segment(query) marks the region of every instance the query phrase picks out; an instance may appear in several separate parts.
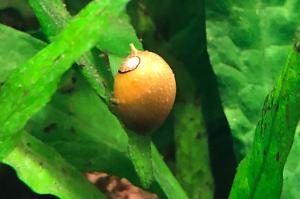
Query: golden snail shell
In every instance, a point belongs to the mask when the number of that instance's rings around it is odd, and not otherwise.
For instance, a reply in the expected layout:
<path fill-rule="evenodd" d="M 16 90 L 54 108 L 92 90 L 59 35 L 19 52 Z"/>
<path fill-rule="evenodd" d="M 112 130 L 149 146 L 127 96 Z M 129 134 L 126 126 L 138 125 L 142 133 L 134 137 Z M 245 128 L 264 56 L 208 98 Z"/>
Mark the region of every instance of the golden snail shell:
<path fill-rule="evenodd" d="M 167 63 L 158 55 L 152 52 L 146 51 L 138 51 L 132 43 L 131 46 L 132 52 L 123 62 L 120 67 L 119 71 L 115 78 L 114 87 L 113 99 L 116 103 L 115 110 L 120 118 L 127 128 L 135 131 L 139 133 L 146 133 L 159 127 L 164 121 L 172 109 L 174 103 L 176 92 L 176 84 L 173 72 Z"/>

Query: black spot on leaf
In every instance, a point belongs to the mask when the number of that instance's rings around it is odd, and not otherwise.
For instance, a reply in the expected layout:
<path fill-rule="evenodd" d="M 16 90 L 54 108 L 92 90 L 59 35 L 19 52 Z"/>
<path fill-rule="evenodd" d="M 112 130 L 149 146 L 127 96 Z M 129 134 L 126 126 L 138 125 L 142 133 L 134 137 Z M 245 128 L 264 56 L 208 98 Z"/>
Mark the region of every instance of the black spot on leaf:
<path fill-rule="evenodd" d="M 29 92 L 26 88 L 23 92 L 23 95 L 24 97 L 28 95 Z"/>
<path fill-rule="evenodd" d="M 51 123 L 45 127 L 44 126 L 43 132 L 48 133 L 49 133 L 54 130 L 57 126 L 57 124 L 53 122 L 54 123 Z"/>
<path fill-rule="evenodd" d="M 300 42 L 295 42 L 294 47 L 294 49 L 298 52 L 300 52 Z"/>
<path fill-rule="evenodd" d="M 72 126 L 70 129 L 70 131 L 72 134 L 76 134 L 76 129 Z"/>
<path fill-rule="evenodd" d="M 276 161 L 279 161 L 280 159 L 280 153 L 278 151 L 276 154 Z"/>
<path fill-rule="evenodd" d="M 68 173 L 66 172 L 68 171 L 64 168 L 61 169 L 64 174 Z"/>
<path fill-rule="evenodd" d="M 59 89 L 62 93 L 69 94 L 73 92 L 75 88 L 75 85 L 77 81 L 77 78 L 74 76 L 73 76 L 63 84 Z"/>
<path fill-rule="evenodd" d="M 55 63 L 59 62 L 63 57 L 63 55 L 59 55 L 52 61 Z"/>
<path fill-rule="evenodd" d="M 196 139 L 199 140 L 200 140 L 206 135 L 202 132 L 197 132 L 196 135 Z"/>

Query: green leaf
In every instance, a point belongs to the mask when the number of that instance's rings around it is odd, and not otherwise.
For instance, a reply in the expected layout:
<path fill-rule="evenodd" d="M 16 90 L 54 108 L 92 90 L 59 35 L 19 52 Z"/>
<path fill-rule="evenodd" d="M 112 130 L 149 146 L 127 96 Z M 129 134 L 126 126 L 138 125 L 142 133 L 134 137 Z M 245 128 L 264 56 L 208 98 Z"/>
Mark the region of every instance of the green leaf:
<path fill-rule="evenodd" d="M 51 148 L 47 146 L 25 132 L 23 132 L 20 141 L 14 149 L 3 161 L 5 163 L 14 166 L 19 177 L 31 187 L 35 192 L 47 194 L 51 193 L 61 198 L 85 198 L 89 197 L 94 198 L 105 198 L 98 190 L 86 180 L 83 177 L 83 175 L 63 160 L 61 156 Z M 19 64 L 24 62 L 45 46 L 46 44 L 28 35 L 5 26 L 0 25 L 0 30 L 2 41 L 0 45 L 1 66 L 0 71 L 1 81 L 4 81 L 7 77 Z M 21 51 L 22 53 L 17 53 Z"/>
<path fill-rule="evenodd" d="M 297 124 L 300 117 L 300 95 L 299 91 L 300 79 L 299 75 L 300 71 L 300 54 L 295 49 L 290 53 L 285 66 L 273 90 L 267 97 L 265 102 L 261 119 L 256 128 L 255 137 L 252 149 L 246 157 L 240 164 L 234 182 L 231 192 L 230 198 L 280 198 L 283 180 L 282 175 L 284 166 L 291 148 L 293 141 Z"/>
<path fill-rule="evenodd" d="M 130 54 L 131 50 L 129 46 L 132 42 L 138 50 L 142 50 L 143 49 L 142 45 L 137 36 L 134 29 L 130 24 L 128 15 L 124 12 L 121 12 L 119 16 L 114 16 L 110 17 L 111 21 L 107 22 L 107 26 L 110 27 L 106 29 L 105 35 L 102 35 L 102 36 L 98 43 L 97 47 L 102 51 L 111 55 L 119 56 L 124 58 Z M 124 34 L 119 34 L 122 33 Z"/>
<path fill-rule="evenodd" d="M 62 0 L 57 0 L 47 1 L 43 0 L 39 1 L 33 0 L 29 0 L 29 3 L 38 19 L 43 33 L 47 36 L 50 41 L 53 41 L 56 36 L 61 32 L 71 19 L 71 17 L 67 11 L 65 5 Z"/>
<path fill-rule="evenodd" d="M 102 199 L 106 198 L 98 189 L 84 178 L 83 174 L 79 173 L 76 169 L 71 166 L 53 149 L 25 132 L 23 132 L 21 136 L 21 140 L 11 153 L 3 160 L 5 164 L 13 165 L 17 172 L 18 176 L 30 186 L 36 192 L 44 194 L 53 194 L 61 198 L 68 199 L 72 199 L 76 198 L 81 199 L 89 198 Z"/>
<path fill-rule="evenodd" d="M 128 152 L 129 156 L 133 163 L 140 180 L 140 182 L 144 188 L 149 188 L 151 184 L 153 181 L 153 172 L 151 147 L 151 135 L 139 135 L 134 132 L 127 130 L 129 142 L 128 143 Z"/>
<path fill-rule="evenodd" d="M 166 196 L 166 198 L 174 198 L 187 199 L 189 198 L 181 187 L 180 185 L 168 167 L 164 162 L 156 147 L 152 144 L 151 147 L 153 162 L 153 168 L 154 176 L 157 182 L 160 186 L 161 188 L 164 192 Z"/>
<path fill-rule="evenodd" d="M 191 199 L 208 199 L 214 197 L 215 186 L 210 165 L 210 161 L 208 141 L 208 132 L 206 128 L 203 112 L 200 101 L 201 99 L 197 92 L 197 88 L 194 83 L 191 76 L 185 68 L 180 62 L 172 60 L 171 63 L 174 68 L 175 76 L 177 80 L 177 98 L 179 98 L 174 107 L 174 127 L 175 133 L 176 155 L 176 166 L 177 176 L 180 182 L 188 194 Z"/>
<path fill-rule="evenodd" d="M 90 49 L 97 41 L 99 37 L 104 32 L 102 25 L 108 23 L 106 22 L 114 11 L 119 9 L 115 8 L 116 4 L 111 4 L 104 1 L 91 3 L 80 13 L 57 39 L 57 40 L 42 50 L 35 56 L 15 71 L 4 84 L 0 94 L 0 105 L 2 108 L 0 114 L 0 122 L 2 125 L 0 132 L 0 139 L 2 144 L 5 144 L 5 147 L 1 147 L 1 155 L 2 159 L 12 148 L 16 141 L 17 133 L 25 124 L 30 117 L 49 101 L 51 96 L 55 91 L 59 80 L 61 76 L 82 53 Z"/>
<path fill-rule="evenodd" d="M 199 101 L 199 96 L 196 91 L 197 89 L 193 83 L 192 78 L 180 62 L 170 62 L 175 68 L 174 72 L 177 79 L 178 91 L 177 98 L 179 98 L 174 107 L 174 125 L 176 149 L 176 159 L 177 177 L 187 192 L 190 198 L 197 199 L 201 198 L 206 199 L 213 198 L 214 192 L 214 182 L 210 165 L 208 141 L 208 132 L 205 125 L 201 105 Z"/>
<path fill-rule="evenodd" d="M 74 165 L 82 172 L 91 171 L 101 171 L 128 178 L 136 182 L 136 177 L 132 165 L 129 161 L 127 155 L 127 143 L 128 139 L 118 120 L 110 111 L 104 102 L 100 99 L 79 74 L 72 72 L 67 75 L 66 80 L 71 79 L 76 80 L 76 83 L 70 87 L 64 83 L 53 97 L 50 103 L 33 117 L 26 127 L 32 134 L 55 148 L 58 152 L 62 154 L 65 159 Z"/>
<path fill-rule="evenodd" d="M 4 83 L 11 71 L 18 67 L 22 63 L 23 63 L 33 56 L 40 50 L 46 46 L 45 43 L 26 34 L 15 30 L 6 26 L 0 24 L 0 37 L 2 42 L 0 42 L 0 57 L 1 55 L 0 62 L 1 69 L 0 76 L 0 82 Z"/>
<path fill-rule="evenodd" d="M 177 176 L 179 180 L 191 198 L 195 199 L 199 199 L 201 198 L 206 199 L 213 198 L 214 188 L 213 179 L 211 174 L 211 170 L 209 162 L 208 143 L 207 133 L 205 127 L 203 123 L 203 119 L 199 121 L 199 118 L 202 118 L 202 113 L 200 108 L 196 106 L 192 103 L 177 103 L 175 107 L 175 125 L 176 155 Z"/>

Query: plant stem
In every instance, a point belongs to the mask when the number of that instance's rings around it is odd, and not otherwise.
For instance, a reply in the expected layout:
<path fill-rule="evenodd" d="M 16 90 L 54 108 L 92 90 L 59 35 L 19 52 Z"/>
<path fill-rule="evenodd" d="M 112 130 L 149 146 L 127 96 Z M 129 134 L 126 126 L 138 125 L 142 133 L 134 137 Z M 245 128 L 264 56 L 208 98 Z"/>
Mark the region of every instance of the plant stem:
<path fill-rule="evenodd" d="M 141 185 L 145 188 L 149 188 L 154 178 L 153 175 L 153 171 L 151 147 L 151 135 L 139 135 L 135 133 L 128 130 L 127 132 L 129 140 L 128 147 L 128 152 L 137 173 L 140 179 Z"/>

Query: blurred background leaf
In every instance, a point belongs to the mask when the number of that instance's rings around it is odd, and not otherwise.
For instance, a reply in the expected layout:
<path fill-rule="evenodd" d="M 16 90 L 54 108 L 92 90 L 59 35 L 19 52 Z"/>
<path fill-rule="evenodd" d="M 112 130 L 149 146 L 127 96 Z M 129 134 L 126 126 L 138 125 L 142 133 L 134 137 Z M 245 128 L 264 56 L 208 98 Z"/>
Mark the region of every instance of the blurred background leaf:
<path fill-rule="evenodd" d="M 300 4 L 299 0 L 259 1 L 239 2 L 214 0 L 207 3 L 206 8 L 206 24 L 209 56 L 215 72 L 218 78 L 218 82 L 225 113 L 228 119 L 234 139 L 235 154 L 239 161 L 245 156 L 252 144 L 254 136 L 254 131 L 262 110 L 264 98 L 274 85 L 274 80 L 278 78 L 279 73 L 286 60 L 294 35 L 299 24 L 299 12 L 296 11 Z M 293 159 L 298 156 L 300 152 L 297 148 L 299 139 L 295 139 L 295 144 L 287 163 L 286 168 L 283 195 L 289 198 L 295 198 L 298 194 L 294 196 L 290 195 L 298 190 L 297 186 L 292 186 L 291 178 L 296 179 L 300 175 L 297 171 L 298 166 Z M 293 178 L 289 170 L 293 167 Z M 296 138 L 299 137 L 297 133 Z"/>

